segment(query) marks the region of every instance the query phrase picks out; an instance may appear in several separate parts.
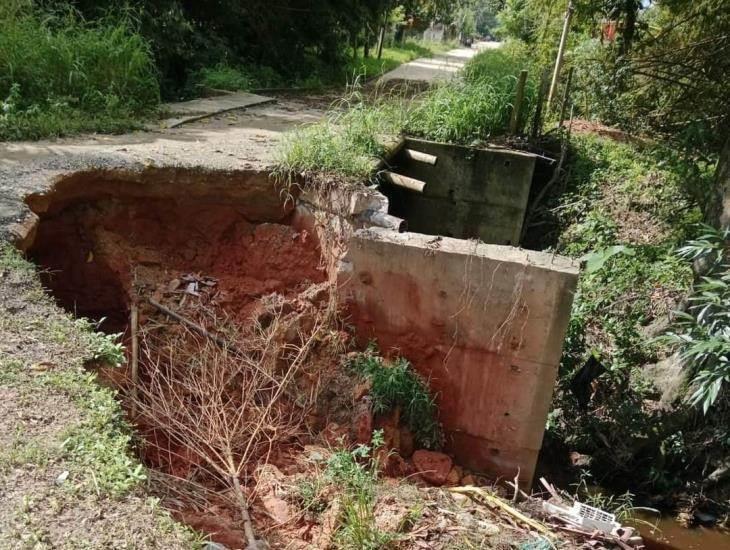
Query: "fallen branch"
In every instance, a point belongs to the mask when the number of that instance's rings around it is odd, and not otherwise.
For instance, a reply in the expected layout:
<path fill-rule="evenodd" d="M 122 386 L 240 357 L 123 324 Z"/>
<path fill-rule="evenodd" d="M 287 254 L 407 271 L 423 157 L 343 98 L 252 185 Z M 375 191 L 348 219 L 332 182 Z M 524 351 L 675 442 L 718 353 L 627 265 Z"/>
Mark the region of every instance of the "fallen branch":
<path fill-rule="evenodd" d="M 526 516 L 522 513 L 503 501 L 499 498 L 483 489 L 469 486 L 467 487 L 454 487 L 449 490 L 453 492 L 466 495 L 471 497 L 478 501 L 483 500 L 485 504 L 494 508 L 498 508 L 528 527 L 550 538 L 556 537 L 554 533 L 544 525 Z"/>
<path fill-rule="evenodd" d="M 554 487 L 542 476 L 539 480 L 540 482 L 550 494 L 554 498 L 555 498 L 558 504 L 562 504 L 564 502 L 562 497 L 558 494 Z"/>
<path fill-rule="evenodd" d="M 151 298 L 147 298 L 149 303 L 158 310 L 181 323 L 200 335 L 209 339 L 217 344 L 225 350 L 230 350 L 236 353 L 240 353 L 231 343 L 216 335 L 209 332 L 205 328 L 175 312 Z"/>
<path fill-rule="evenodd" d="M 570 135 L 570 128 L 566 136 L 561 141 L 561 151 L 558 163 L 550 179 L 544 187 L 540 191 L 533 201 L 525 217 L 519 242 L 523 241 L 537 208 L 554 184 L 560 180 L 562 169 L 567 153 Z M 571 116 L 571 125 L 572 123 L 572 114 Z"/>

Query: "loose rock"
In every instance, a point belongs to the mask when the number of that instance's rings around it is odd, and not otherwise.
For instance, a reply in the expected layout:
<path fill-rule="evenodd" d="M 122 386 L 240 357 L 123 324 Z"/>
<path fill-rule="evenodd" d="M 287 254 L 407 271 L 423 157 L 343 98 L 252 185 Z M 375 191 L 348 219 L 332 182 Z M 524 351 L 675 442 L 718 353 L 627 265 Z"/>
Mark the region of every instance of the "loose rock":
<path fill-rule="evenodd" d="M 452 468 L 452 461 L 450 457 L 442 453 L 438 452 L 422 450 L 418 450 L 413 455 L 413 462 L 417 472 L 428 483 L 439 486 L 445 483 Z"/>

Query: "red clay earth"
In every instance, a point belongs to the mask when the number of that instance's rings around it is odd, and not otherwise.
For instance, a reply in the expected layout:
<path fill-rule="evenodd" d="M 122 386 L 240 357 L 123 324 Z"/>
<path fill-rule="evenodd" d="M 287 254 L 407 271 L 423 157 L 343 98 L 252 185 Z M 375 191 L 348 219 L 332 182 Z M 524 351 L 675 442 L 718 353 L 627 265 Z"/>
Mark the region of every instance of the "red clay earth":
<path fill-rule="evenodd" d="M 32 259 L 47 270 L 43 278 L 46 285 L 66 309 L 96 319 L 106 316 L 110 320 L 105 330 L 118 330 L 126 324 L 128 308 L 133 285 L 153 294 L 157 291 L 155 285 L 167 285 L 177 277 L 192 272 L 215 278 L 218 282 L 215 302 L 238 319 L 247 319 L 252 303 L 261 296 L 274 292 L 285 294 L 303 283 L 324 281 L 326 275 L 320 267 L 319 252 L 306 231 L 299 232 L 287 225 L 265 223 L 255 224 L 247 220 L 235 206 L 201 205 L 193 201 L 148 200 L 142 201 L 112 200 L 74 205 L 41 221 L 35 243 L 29 251 Z"/>
<path fill-rule="evenodd" d="M 276 293 L 294 314 L 321 300 L 320 291 L 327 277 L 316 241 L 309 233 L 286 224 L 286 212 L 281 223 L 263 223 L 250 203 L 211 204 L 194 198 L 129 197 L 122 193 L 119 197 L 99 196 L 90 201 L 77 198 L 43 212 L 29 256 L 44 269 L 43 282 L 66 309 L 97 320 L 105 316 L 104 331 L 125 332 L 132 299 L 150 297 L 170 305 L 173 309 L 193 315 L 198 304 L 215 309 L 240 324 L 248 324 L 266 308 L 261 305 Z M 323 381 L 324 406 L 307 417 L 305 424 L 317 437 L 308 436 L 274 451 L 268 465 L 284 477 L 308 475 L 312 465 L 303 458 L 309 444 L 340 445 L 343 436 L 353 442 L 368 443 L 373 428 L 384 429 L 388 448 L 400 451 L 381 458 L 386 474 L 398 477 L 419 473 L 423 480 L 437 485 L 460 483 L 460 471 L 452 468 L 450 457 L 418 450 L 413 457 L 413 435 L 400 425 L 398 412 L 383 418 L 373 418 L 366 403 L 369 386 L 341 378 Z M 331 535 L 332 525 L 294 517 L 283 527 L 288 505 L 273 489 L 259 486 L 257 500 L 251 511 L 258 529 L 277 539 L 298 540 L 310 545 Z M 231 548 L 246 547 L 238 513 L 223 502 L 214 502 L 205 509 L 185 501 L 173 511 L 176 517 Z M 144 446 L 144 462 L 154 469 L 183 479 L 194 477 L 202 461 L 193 451 L 173 444 L 162 430 L 139 424 L 137 429 L 151 444 Z M 128 381 L 125 369 L 115 369 L 107 381 L 120 388 Z M 163 318 L 148 305 L 140 310 L 141 325 L 155 316 Z M 191 278 L 203 285 L 186 296 L 185 288 Z M 318 455 L 329 452 L 319 446 Z M 197 482 L 207 483 L 198 473 Z"/>

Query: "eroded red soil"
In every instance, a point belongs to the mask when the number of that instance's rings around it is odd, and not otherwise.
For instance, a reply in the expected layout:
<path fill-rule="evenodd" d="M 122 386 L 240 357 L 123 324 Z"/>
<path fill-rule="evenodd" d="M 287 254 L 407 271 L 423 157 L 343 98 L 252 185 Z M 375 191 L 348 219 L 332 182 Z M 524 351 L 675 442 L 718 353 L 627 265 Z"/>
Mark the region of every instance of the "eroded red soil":
<path fill-rule="evenodd" d="M 30 250 L 31 257 L 46 270 L 43 281 L 64 307 L 81 315 L 97 319 L 105 316 L 110 319 L 106 330 L 118 329 L 126 322 L 128 306 L 134 291 L 156 291 L 155 285 L 167 285 L 180 276 L 191 272 L 214 278 L 217 282 L 216 302 L 238 319 L 246 319 L 254 299 L 273 292 L 285 294 L 304 283 L 324 281 L 326 275 L 320 265 L 319 250 L 307 233 L 279 223 L 251 223 L 236 206 L 198 204 L 193 201 L 149 200 L 142 201 L 109 200 L 73 205 L 41 221 L 35 243 Z"/>

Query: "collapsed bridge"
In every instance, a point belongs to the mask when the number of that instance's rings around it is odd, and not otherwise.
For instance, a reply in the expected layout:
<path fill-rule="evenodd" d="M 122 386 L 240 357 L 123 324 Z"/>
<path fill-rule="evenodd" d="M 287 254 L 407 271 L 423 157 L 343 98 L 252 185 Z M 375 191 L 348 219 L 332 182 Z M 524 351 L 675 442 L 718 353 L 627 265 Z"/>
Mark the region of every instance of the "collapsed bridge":
<path fill-rule="evenodd" d="M 59 177 L 50 189 L 27 196 L 28 216 L 17 228 L 17 242 L 46 272 L 44 281 L 64 307 L 80 315 L 106 319 L 105 331 L 124 331 L 139 280 L 152 291 L 183 273 L 201 273 L 216 278 L 220 305 L 239 321 L 255 313 L 255 301 L 268 293 L 291 295 L 304 283 L 330 282 L 336 290 L 336 299 L 361 346 L 374 339 L 385 354 L 396 353 L 408 359 L 428 381 L 437 398 L 447 451 L 466 467 L 492 476 L 513 478 L 518 470 L 523 484 L 531 483 L 554 385 L 578 270 L 574 262 L 559 256 L 516 248 L 528 203 L 535 162 L 534 155 L 502 149 L 473 149 L 411 140 L 392 157 L 389 169 L 426 184 L 421 192 L 386 183 L 375 189 L 358 186 L 283 191 L 267 171 L 211 171 L 165 168 L 81 171 Z"/>

